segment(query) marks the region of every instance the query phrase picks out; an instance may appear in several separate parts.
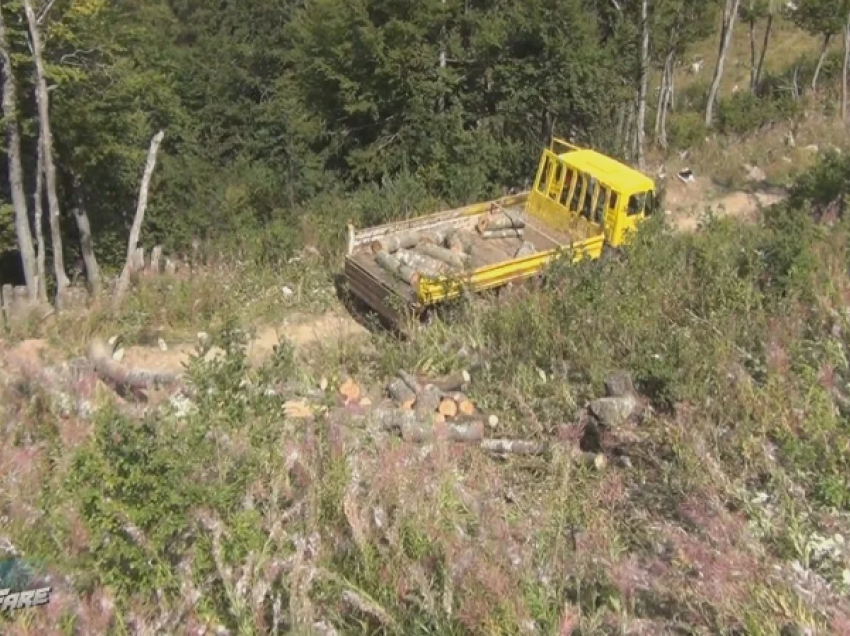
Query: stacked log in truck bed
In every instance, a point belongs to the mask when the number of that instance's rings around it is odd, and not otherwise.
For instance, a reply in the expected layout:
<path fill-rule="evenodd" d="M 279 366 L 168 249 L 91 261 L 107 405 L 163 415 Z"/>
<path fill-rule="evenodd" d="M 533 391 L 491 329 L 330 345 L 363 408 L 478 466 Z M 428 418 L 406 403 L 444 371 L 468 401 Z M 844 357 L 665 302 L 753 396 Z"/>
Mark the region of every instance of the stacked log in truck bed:
<path fill-rule="evenodd" d="M 423 278 L 460 278 L 498 264 L 529 257 L 599 235 L 600 229 L 579 216 L 561 230 L 550 227 L 544 220 L 525 213 L 524 201 L 511 201 L 507 206 L 492 201 L 483 212 L 472 214 L 441 214 L 432 220 L 425 218 L 388 224 L 377 228 L 365 228 L 360 236 L 350 227 L 348 254 L 345 261 L 346 282 L 354 295 L 391 323 L 399 324 L 422 309 L 418 296 L 418 282 Z"/>
<path fill-rule="evenodd" d="M 434 227 L 423 230 L 404 231 L 376 239 L 368 246 L 367 259 L 370 251 L 375 262 L 385 274 L 406 285 L 415 287 L 422 276 L 432 278 L 457 276 L 490 264 L 530 255 L 554 247 L 555 243 L 528 226 L 521 211 L 493 207 L 490 211 L 475 218 L 471 218 L 468 227 Z M 530 241 L 526 237 L 526 233 L 532 234 Z"/>

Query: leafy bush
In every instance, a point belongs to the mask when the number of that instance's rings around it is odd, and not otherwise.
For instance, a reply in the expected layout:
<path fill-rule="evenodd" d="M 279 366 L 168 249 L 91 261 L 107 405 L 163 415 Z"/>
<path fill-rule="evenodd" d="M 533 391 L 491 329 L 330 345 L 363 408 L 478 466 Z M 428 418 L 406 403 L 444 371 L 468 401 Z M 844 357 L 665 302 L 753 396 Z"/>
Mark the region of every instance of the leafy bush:
<path fill-rule="evenodd" d="M 703 117 L 699 113 L 693 112 L 672 113 L 669 118 L 668 131 L 669 143 L 673 148 L 681 150 L 700 147 L 708 133 L 708 129 L 705 125 Z"/>

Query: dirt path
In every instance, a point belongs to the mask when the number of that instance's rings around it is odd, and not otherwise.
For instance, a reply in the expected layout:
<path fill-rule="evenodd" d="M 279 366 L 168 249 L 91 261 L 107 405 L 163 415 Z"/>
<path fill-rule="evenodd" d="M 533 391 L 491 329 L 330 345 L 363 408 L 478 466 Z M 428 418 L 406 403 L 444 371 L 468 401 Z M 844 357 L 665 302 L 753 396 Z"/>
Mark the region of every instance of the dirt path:
<path fill-rule="evenodd" d="M 259 366 L 271 354 L 282 338 L 290 341 L 297 350 L 305 350 L 311 346 L 324 345 L 332 345 L 341 341 L 354 338 L 361 338 L 369 334 L 366 329 L 349 316 L 338 313 L 329 313 L 321 316 L 301 316 L 276 326 L 263 326 L 258 329 L 254 338 L 247 347 L 248 362 L 253 366 Z M 165 371 L 180 372 L 183 364 L 196 349 L 195 343 L 176 343 L 164 351 L 154 347 L 129 347 L 125 349 L 123 361 L 127 365 Z"/>
<path fill-rule="evenodd" d="M 761 210 L 784 200 L 785 195 L 773 192 L 752 192 L 742 191 L 724 192 L 712 184 L 708 177 L 698 177 L 692 183 L 686 184 L 673 177 L 669 179 L 665 201 L 668 217 L 675 228 L 683 232 L 695 231 L 701 217 L 708 207 L 719 217 L 730 216 L 747 221 L 754 221 Z"/>

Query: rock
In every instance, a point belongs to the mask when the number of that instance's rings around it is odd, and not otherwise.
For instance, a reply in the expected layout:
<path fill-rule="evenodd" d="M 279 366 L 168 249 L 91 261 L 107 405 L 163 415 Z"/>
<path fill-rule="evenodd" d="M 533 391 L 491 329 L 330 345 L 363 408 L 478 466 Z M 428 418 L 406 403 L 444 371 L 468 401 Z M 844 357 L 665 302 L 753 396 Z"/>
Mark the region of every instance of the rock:
<path fill-rule="evenodd" d="M 634 396 L 636 392 L 632 379 L 629 373 L 625 371 L 618 371 L 607 377 L 604 381 L 605 392 L 607 397 L 619 397 Z"/>
<path fill-rule="evenodd" d="M 160 350 L 164 352 L 168 350 L 168 346 L 162 338 L 158 338 L 158 346 Z"/>
<path fill-rule="evenodd" d="M 499 420 L 498 416 L 492 414 L 488 416 L 487 423 L 487 424 L 491 429 L 495 429 L 498 426 Z"/>
<path fill-rule="evenodd" d="M 747 180 L 753 182 L 763 182 L 767 180 L 767 176 L 763 169 L 757 166 L 752 166 L 745 163 L 744 167 L 747 172 Z"/>
<path fill-rule="evenodd" d="M 112 356 L 113 360 L 118 361 L 116 362 L 121 362 L 124 356 L 124 348 L 120 348 L 113 352 Z"/>
<path fill-rule="evenodd" d="M 610 428 L 614 428 L 623 425 L 636 410 L 638 405 L 635 397 L 630 395 L 621 397 L 608 397 L 600 398 L 591 402 L 589 406 L 590 411 L 602 425 Z"/>
<path fill-rule="evenodd" d="M 819 151 L 819 146 L 815 144 L 810 144 L 805 147 L 805 150 L 811 152 L 818 153 Z"/>
<path fill-rule="evenodd" d="M 288 286 L 283 286 L 281 289 L 282 294 L 286 297 L 290 297 L 294 295 L 294 290 Z"/>
<path fill-rule="evenodd" d="M 209 337 L 208 333 L 202 331 L 197 333 L 197 339 L 202 342 L 207 341 L 205 340 Z"/>

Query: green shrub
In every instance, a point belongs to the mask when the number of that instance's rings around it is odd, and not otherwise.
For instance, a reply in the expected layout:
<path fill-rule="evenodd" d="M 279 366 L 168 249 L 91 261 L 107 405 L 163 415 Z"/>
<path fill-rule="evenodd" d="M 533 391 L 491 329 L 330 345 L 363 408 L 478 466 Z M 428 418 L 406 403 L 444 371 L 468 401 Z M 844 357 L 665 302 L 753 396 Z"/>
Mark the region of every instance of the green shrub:
<path fill-rule="evenodd" d="M 708 133 L 708 129 L 705 125 L 703 117 L 699 113 L 693 112 L 672 113 L 669 118 L 668 131 L 669 143 L 675 149 L 681 150 L 699 147 L 703 142 Z"/>

